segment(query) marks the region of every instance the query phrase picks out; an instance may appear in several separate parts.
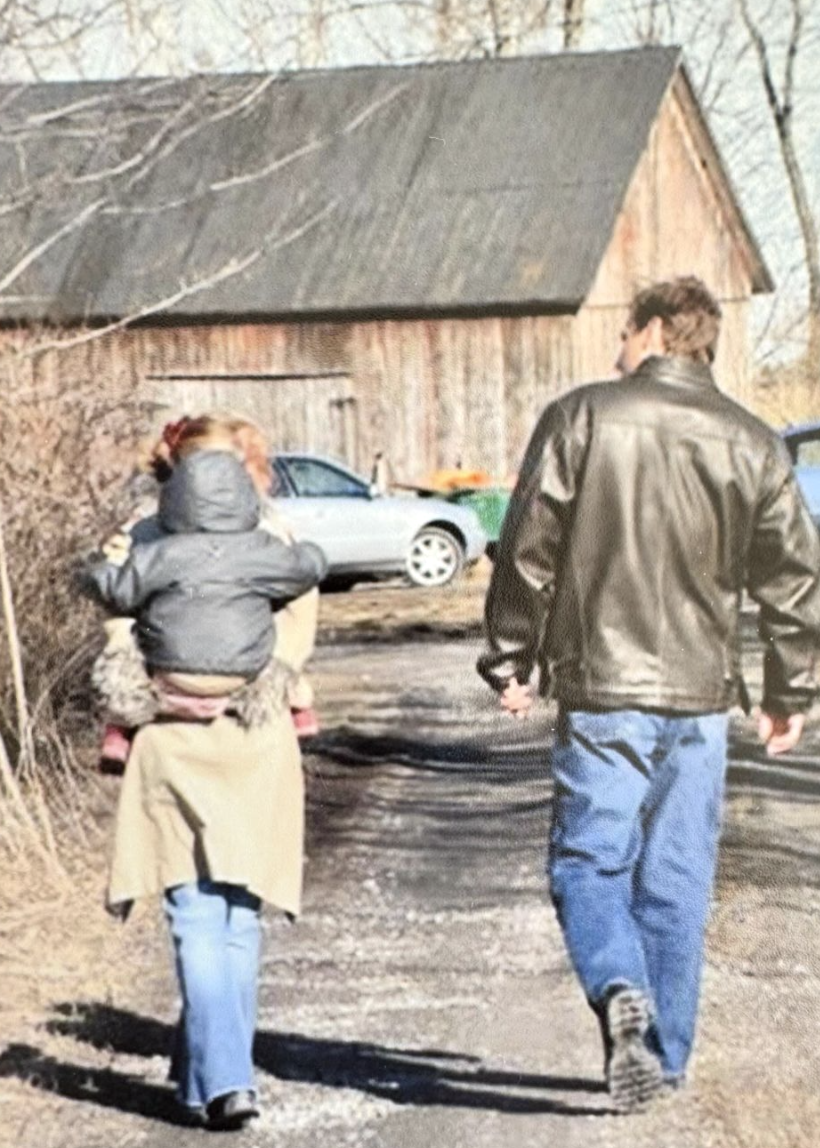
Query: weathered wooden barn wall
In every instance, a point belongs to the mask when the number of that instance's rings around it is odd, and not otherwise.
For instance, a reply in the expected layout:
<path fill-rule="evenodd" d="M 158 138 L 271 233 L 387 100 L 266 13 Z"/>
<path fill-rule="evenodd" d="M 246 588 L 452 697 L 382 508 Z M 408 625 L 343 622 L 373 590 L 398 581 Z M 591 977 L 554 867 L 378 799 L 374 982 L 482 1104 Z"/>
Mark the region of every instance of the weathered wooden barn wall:
<path fill-rule="evenodd" d="M 381 321 L 355 323 L 239 324 L 144 327 L 106 335 L 64 352 L 47 352 L 22 361 L 33 386 L 48 393 L 70 387 L 74 378 L 96 378 L 138 423 L 158 425 L 177 414 L 224 407 L 247 415 L 265 427 L 275 448 L 311 450 L 338 457 L 366 474 L 377 451 L 384 451 L 393 478 L 413 482 L 440 466 L 480 467 L 501 478 L 515 469 L 543 405 L 574 382 L 572 317 L 521 317 L 511 318 Z M 26 335 L 6 333 L 5 340 L 24 346 Z"/>
<path fill-rule="evenodd" d="M 572 318 L 523 317 L 513 318 L 384 321 L 329 324 L 269 324 L 143 328 L 105 337 L 94 356 L 110 359 L 109 377 L 127 377 L 135 393 L 155 403 L 157 423 L 177 412 L 226 406 L 259 420 L 279 449 L 307 448 L 341 457 L 362 471 L 368 471 L 376 451 L 384 451 L 395 479 L 416 480 L 438 466 L 482 467 L 501 477 L 516 467 L 543 404 L 573 383 Z"/>
<path fill-rule="evenodd" d="M 611 373 L 626 310 L 632 291 L 659 279 L 684 274 L 699 275 L 722 302 L 723 320 L 716 370 L 722 388 L 742 401 L 750 400 L 750 356 L 748 342 L 747 316 L 753 273 L 740 232 L 740 222 L 717 170 L 717 159 L 683 77 L 679 74 L 666 98 L 651 133 L 648 148 L 636 170 L 612 238 L 587 301 L 579 313 L 576 335 L 578 379 L 595 379 Z"/>

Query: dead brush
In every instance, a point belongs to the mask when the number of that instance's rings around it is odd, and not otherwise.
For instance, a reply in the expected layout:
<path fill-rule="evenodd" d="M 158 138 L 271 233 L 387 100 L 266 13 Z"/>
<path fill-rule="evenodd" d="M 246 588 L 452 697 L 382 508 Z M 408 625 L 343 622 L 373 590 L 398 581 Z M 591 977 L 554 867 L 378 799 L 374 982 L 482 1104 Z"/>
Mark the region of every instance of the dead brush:
<path fill-rule="evenodd" d="M 96 830 L 90 812 L 98 786 L 87 764 L 97 735 L 89 683 L 89 666 L 101 641 L 98 612 L 76 590 L 77 566 L 127 511 L 126 481 L 132 472 L 136 441 L 147 431 L 147 408 L 129 397 L 131 379 L 100 378 L 95 368 L 99 358 L 94 343 L 73 351 L 36 354 L 36 335 L 12 333 L 0 349 L 0 856 L 10 866 L 31 868 L 46 900 L 64 883 L 77 844 L 88 845 Z"/>
<path fill-rule="evenodd" d="M 757 373 L 751 404 L 754 411 L 773 426 L 782 427 L 816 419 L 818 414 L 816 365 L 810 363 L 804 358 L 787 363 L 763 367 Z"/>

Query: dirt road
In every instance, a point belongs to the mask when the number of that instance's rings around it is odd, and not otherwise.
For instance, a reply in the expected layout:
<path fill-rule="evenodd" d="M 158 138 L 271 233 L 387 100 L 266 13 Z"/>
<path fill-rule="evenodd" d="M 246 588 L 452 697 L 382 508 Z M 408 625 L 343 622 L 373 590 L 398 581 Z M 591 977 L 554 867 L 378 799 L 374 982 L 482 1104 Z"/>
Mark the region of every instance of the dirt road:
<path fill-rule="evenodd" d="M 550 787 L 545 765 L 553 714 L 547 710 L 526 726 L 500 720 L 474 672 L 475 637 L 403 637 L 323 646 L 314 665 L 326 730 L 310 752 L 311 824 L 305 915 L 294 927 L 279 918 L 268 919 L 257 1056 L 263 1116 L 235 1141 L 250 1146 L 376 1145 L 380 1148 L 524 1148 L 543 1145 L 625 1148 L 813 1148 L 820 1137 L 818 1010 L 820 1006 L 820 823 L 820 749 L 815 736 L 797 756 L 773 765 L 763 759 L 743 721 L 734 728 L 725 840 L 709 953 L 700 1041 L 691 1088 L 640 1117 L 615 1116 L 602 1087 L 597 1031 L 566 962 L 559 932 L 546 900 L 542 873 Z M 18 1148 L 161 1148 L 202 1144 L 206 1134 L 177 1127 L 163 1073 L 175 1002 L 166 941 L 158 913 L 146 911 L 119 933 L 101 932 L 95 961 L 43 993 L 41 1007 L 15 1019 L 0 1061 L 0 1143 Z"/>

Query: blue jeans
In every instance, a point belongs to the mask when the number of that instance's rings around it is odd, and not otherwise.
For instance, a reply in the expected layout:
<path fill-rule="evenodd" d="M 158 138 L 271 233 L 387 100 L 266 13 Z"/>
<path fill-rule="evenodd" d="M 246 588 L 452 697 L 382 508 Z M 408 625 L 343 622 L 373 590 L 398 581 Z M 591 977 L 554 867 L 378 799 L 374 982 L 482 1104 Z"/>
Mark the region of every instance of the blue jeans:
<path fill-rule="evenodd" d="M 256 1024 L 257 990 L 260 943 L 260 900 L 241 887 L 205 880 L 166 889 L 165 908 L 175 948 L 176 967 L 183 1003 L 173 1073 L 177 1081 L 180 1103 L 195 1109 L 228 1092 L 253 1088 L 252 1046 Z"/>
<path fill-rule="evenodd" d="M 703 956 L 703 942 L 714 877 L 726 767 L 727 715 L 720 713 L 690 716 L 625 710 L 604 712 L 570 711 L 561 714 L 552 763 L 555 791 L 549 862 L 551 892 L 570 956 L 589 1001 L 600 1017 L 609 991 L 619 984 L 642 989 L 654 1003 L 656 1018 L 650 1038 L 668 1079 L 682 1079 L 694 1040 Z"/>

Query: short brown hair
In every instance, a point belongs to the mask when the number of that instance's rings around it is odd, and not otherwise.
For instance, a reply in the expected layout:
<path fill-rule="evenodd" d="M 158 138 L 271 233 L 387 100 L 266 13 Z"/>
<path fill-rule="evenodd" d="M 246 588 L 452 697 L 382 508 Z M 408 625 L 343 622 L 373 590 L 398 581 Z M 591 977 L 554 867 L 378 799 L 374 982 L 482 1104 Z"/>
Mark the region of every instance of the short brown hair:
<path fill-rule="evenodd" d="M 636 294 L 630 306 L 629 321 L 636 330 L 643 330 L 653 318 L 660 318 L 662 322 L 664 342 L 667 353 L 709 363 L 714 361 L 721 318 L 721 309 L 716 299 L 699 278 L 692 275 L 654 284 Z"/>

